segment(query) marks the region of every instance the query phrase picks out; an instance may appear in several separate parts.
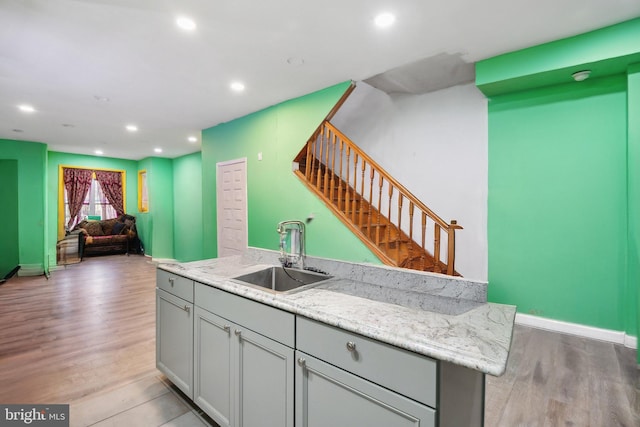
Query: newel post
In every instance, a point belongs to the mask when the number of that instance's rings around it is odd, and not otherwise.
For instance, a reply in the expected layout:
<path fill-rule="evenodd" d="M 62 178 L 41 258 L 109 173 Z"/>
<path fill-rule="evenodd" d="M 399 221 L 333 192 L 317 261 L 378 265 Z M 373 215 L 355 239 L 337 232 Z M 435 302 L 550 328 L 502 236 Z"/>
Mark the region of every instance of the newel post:
<path fill-rule="evenodd" d="M 450 224 L 448 228 L 448 244 L 447 273 L 449 275 L 453 275 L 455 270 L 455 230 L 464 228 L 457 224 L 457 220 L 451 220 Z"/>

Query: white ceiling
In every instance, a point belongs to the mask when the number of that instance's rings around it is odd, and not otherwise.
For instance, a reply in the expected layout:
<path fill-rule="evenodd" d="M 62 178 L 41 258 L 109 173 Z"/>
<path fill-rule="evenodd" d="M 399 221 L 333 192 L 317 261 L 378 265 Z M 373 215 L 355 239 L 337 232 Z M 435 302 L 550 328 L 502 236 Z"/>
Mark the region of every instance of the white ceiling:
<path fill-rule="evenodd" d="M 640 16 L 640 0 L 318 0 L 0 0 L 0 138 L 44 142 L 54 151 L 89 154 L 100 148 L 107 157 L 138 159 L 153 156 L 174 157 L 200 150 L 200 143 L 188 143 L 187 135 L 200 136 L 200 130 L 347 80 L 360 81 L 409 63 L 429 63 L 428 58 L 454 55 L 468 62 L 589 31 Z M 396 14 L 395 26 L 382 30 L 373 27 L 373 17 L 384 10 Z M 196 20 L 197 30 L 189 34 L 174 25 L 177 15 L 186 15 Z M 228 89 L 234 79 L 246 84 L 245 92 L 237 95 Z M 17 110 L 17 104 L 30 103 L 37 111 L 28 115 Z M 131 134 L 123 128 L 128 123 L 138 124 L 139 131 Z M 304 59 L 303 65 L 289 65 L 288 58 Z M 154 147 L 162 147 L 163 154 L 154 154 Z"/>

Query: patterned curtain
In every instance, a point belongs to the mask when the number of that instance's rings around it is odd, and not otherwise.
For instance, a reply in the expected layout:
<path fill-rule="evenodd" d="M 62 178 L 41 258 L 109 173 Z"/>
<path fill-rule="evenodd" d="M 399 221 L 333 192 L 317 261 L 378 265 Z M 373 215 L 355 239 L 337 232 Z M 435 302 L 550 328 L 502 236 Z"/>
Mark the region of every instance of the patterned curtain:
<path fill-rule="evenodd" d="M 70 216 L 67 226 L 69 230 L 80 220 L 79 215 L 82 209 L 83 203 L 90 188 L 92 179 L 92 171 L 90 170 L 73 168 L 63 168 L 63 175 L 64 183 L 67 193 Z"/>
<path fill-rule="evenodd" d="M 119 216 L 124 214 L 123 194 L 122 185 L 122 176 L 121 172 L 101 171 L 95 170 L 96 178 L 100 185 L 106 198 Z"/>

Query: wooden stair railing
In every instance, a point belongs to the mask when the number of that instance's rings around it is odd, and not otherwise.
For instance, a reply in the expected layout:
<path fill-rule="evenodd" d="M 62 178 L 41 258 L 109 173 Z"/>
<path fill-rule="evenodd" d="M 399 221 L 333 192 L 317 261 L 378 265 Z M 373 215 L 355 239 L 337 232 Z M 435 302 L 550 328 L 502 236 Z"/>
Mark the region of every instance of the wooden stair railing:
<path fill-rule="evenodd" d="M 454 219 L 448 224 L 419 200 L 328 121 L 324 121 L 295 159 L 298 165 L 296 174 L 308 188 L 318 195 L 333 212 L 386 264 L 413 269 L 453 275 L 459 275 L 455 270 L 455 231 L 462 228 Z M 446 259 L 441 258 L 444 251 Z M 444 231 L 446 238 L 441 238 Z"/>

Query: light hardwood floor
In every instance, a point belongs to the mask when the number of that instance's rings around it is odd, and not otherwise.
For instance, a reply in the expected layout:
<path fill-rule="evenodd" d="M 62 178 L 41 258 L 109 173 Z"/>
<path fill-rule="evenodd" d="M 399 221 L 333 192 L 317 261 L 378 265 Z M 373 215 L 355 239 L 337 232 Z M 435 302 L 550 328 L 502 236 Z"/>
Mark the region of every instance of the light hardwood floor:
<path fill-rule="evenodd" d="M 53 272 L 49 280 L 44 277 L 14 277 L 0 287 L 0 403 L 70 403 L 71 426 L 211 426 L 215 424 L 198 409 L 190 404 L 155 368 L 155 265 L 142 256 L 115 255 L 85 259 L 82 263 Z M 607 343 L 517 326 L 506 373 L 501 378 L 487 377 L 485 426 L 489 427 L 572 426 L 581 427 L 640 426 L 640 385 L 634 350 Z"/>

